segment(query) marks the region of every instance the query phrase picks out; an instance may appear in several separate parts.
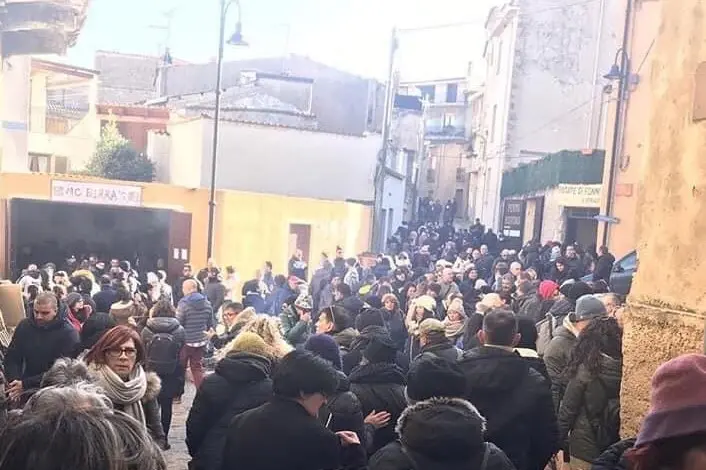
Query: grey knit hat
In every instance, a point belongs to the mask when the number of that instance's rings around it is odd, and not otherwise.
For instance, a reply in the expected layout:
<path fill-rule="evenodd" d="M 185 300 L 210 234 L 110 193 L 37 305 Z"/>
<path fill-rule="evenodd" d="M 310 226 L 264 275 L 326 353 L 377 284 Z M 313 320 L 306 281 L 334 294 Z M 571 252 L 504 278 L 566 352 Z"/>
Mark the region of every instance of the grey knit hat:
<path fill-rule="evenodd" d="M 575 312 L 570 314 L 570 320 L 572 323 L 591 320 L 595 318 L 599 318 L 607 315 L 606 307 L 600 299 L 594 295 L 584 295 L 577 300 L 576 305 Z"/>

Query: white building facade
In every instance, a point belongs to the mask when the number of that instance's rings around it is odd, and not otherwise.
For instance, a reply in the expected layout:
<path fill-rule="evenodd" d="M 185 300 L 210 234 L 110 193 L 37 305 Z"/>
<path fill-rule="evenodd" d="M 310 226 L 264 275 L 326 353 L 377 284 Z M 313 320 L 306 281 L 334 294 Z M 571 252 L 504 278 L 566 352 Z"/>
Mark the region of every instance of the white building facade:
<path fill-rule="evenodd" d="M 485 50 L 486 70 L 481 131 L 486 141 L 480 160 L 478 175 L 479 186 L 476 195 L 476 214 L 487 227 L 499 228 L 502 175 L 503 171 L 565 149 L 604 148 L 603 138 L 607 97 L 602 92 L 606 82 L 602 77 L 610 68 L 619 47 L 621 33 L 610 19 L 621 14 L 624 2 L 616 0 L 601 0 L 563 5 L 555 0 L 513 0 L 490 11 L 486 24 L 487 41 Z"/>

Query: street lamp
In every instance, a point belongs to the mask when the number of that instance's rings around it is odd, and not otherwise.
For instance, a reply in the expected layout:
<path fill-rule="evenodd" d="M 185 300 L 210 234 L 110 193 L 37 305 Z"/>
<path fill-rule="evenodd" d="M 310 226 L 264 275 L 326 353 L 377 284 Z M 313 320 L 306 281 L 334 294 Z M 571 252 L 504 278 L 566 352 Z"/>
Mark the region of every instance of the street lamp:
<path fill-rule="evenodd" d="M 225 40 L 225 27 L 228 10 L 232 3 L 236 5 L 238 12 L 238 19 L 234 33 L 228 41 L 228 44 L 236 46 L 246 46 L 249 44 L 243 39 L 241 18 L 242 14 L 240 0 L 221 0 L 220 5 L 220 23 L 215 98 L 214 127 L 213 134 L 211 176 L 210 187 L 208 222 L 207 258 L 211 258 L 213 254 L 215 209 L 216 203 L 215 199 L 216 193 L 216 174 L 219 139 L 221 90 Z"/>

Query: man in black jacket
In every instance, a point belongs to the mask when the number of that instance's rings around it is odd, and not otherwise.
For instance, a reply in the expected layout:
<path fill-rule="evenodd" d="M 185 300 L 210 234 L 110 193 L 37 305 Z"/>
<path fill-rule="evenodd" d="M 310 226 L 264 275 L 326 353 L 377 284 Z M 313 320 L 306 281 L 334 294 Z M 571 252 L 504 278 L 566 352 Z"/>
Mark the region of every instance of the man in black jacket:
<path fill-rule="evenodd" d="M 33 316 L 27 319 L 23 319 L 16 328 L 5 358 L 5 371 L 8 383 L 7 391 L 11 401 L 18 402 L 39 387 L 44 373 L 48 371 L 57 359 L 61 357 L 71 357 L 75 351 L 79 342 L 78 332 L 63 318 L 58 315 L 58 309 L 57 298 L 51 293 L 43 293 L 38 295 L 34 303 Z"/>
<path fill-rule="evenodd" d="M 104 274 L 100 279 L 101 290 L 92 297 L 96 305 L 96 312 L 103 313 L 109 313 L 113 303 L 117 302 L 117 291 L 113 286 L 111 277 Z"/>
<path fill-rule="evenodd" d="M 351 469 L 364 468 L 366 463 L 363 449 L 356 434 L 349 431 L 332 432 L 319 422 L 317 416 L 327 397 L 334 395 L 338 387 L 338 376 L 333 366 L 325 360 L 305 351 L 295 350 L 283 358 L 274 372 L 273 381 L 274 398 L 266 404 L 238 415 L 232 420 L 228 429 L 221 470 L 241 469 L 256 470 L 279 470 L 286 469 L 307 470 L 338 469 L 342 467 Z"/>
<path fill-rule="evenodd" d="M 487 439 L 505 452 L 518 470 L 542 470 L 559 448 L 557 423 L 548 381 L 532 368 L 529 363 L 517 354 L 513 349 L 519 340 L 517 319 L 511 311 L 497 309 L 485 314 L 480 338 L 483 345 L 467 352 L 459 364 L 467 379 L 468 387 L 466 398 L 473 403 L 487 420 Z"/>

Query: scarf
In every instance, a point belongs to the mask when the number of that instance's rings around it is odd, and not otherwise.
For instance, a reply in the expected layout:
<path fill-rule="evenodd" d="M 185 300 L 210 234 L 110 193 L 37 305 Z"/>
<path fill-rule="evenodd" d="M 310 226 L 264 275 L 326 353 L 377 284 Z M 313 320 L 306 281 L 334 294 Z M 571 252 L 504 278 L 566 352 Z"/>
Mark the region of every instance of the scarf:
<path fill-rule="evenodd" d="M 562 323 L 563 326 L 576 337 L 578 338 L 579 334 L 579 332 L 575 325 L 570 321 L 570 316 L 566 315 Z"/>
<path fill-rule="evenodd" d="M 453 342 L 463 333 L 465 325 L 465 317 L 461 317 L 459 320 L 455 321 L 451 320 L 448 316 L 444 321 L 445 333 L 445 337 Z"/>
<path fill-rule="evenodd" d="M 145 425 L 146 425 L 146 420 L 141 400 L 145 395 L 147 388 L 147 380 L 145 372 L 142 366 L 137 365 L 132 371 L 128 380 L 124 381 L 106 365 L 94 364 L 89 365 L 89 369 L 99 385 L 114 405 L 122 408 L 123 412 Z"/>

